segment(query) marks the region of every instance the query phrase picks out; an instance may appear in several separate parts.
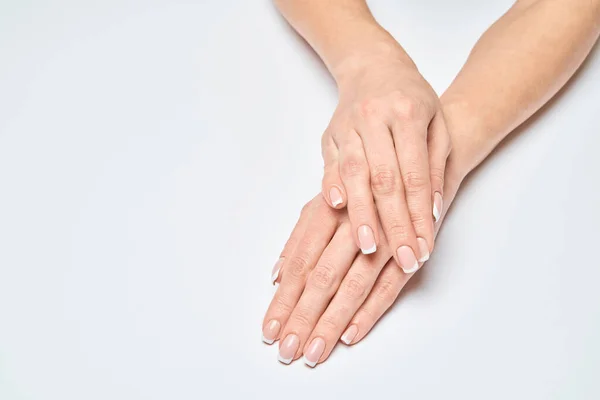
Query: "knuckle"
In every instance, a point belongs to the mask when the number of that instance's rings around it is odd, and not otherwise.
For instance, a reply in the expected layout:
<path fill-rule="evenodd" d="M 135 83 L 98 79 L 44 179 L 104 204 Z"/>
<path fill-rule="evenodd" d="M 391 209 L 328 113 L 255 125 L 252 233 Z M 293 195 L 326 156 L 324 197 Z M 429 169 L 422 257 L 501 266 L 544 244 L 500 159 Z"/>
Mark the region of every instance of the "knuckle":
<path fill-rule="evenodd" d="M 300 279 L 305 277 L 307 272 L 309 268 L 309 262 L 307 257 L 303 255 L 295 255 L 290 258 L 288 265 L 286 266 L 286 270 L 289 271 L 289 274 L 296 279 Z"/>
<path fill-rule="evenodd" d="M 410 227 L 403 222 L 396 219 L 390 219 L 385 230 L 386 230 L 386 236 L 394 238 L 396 240 L 401 241 L 409 237 L 410 231 Z M 394 245 L 391 242 L 390 245 Z"/>
<path fill-rule="evenodd" d="M 288 315 L 292 312 L 292 307 L 286 296 L 282 295 L 276 297 L 275 302 L 274 308 L 277 315 Z"/>
<path fill-rule="evenodd" d="M 400 120 L 409 122 L 419 120 L 426 119 L 428 112 L 428 108 L 426 104 L 422 101 L 401 96 L 397 96 L 397 97 L 392 103 L 392 111 L 395 117 Z"/>
<path fill-rule="evenodd" d="M 432 185 L 436 185 L 436 189 L 440 190 L 443 188 L 444 184 L 444 174 L 445 172 L 443 168 L 430 167 L 430 173 L 432 181 Z"/>
<path fill-rule="evenodd" d="M 348 297 L 352 299 L 357 300 L 362 298 L 366 292 L 366 284 L 365 280 L 363 276 L 358 274 L 354 274 L 350 276 L 345 280 L 344 285 L 342 289 L 344 294 Z"/>
<path fill-rule="evenodd" d="M 413 194 L 421 191 L 427 188 L 428 184 L 427 178 L 420 173 L 415 171 L 408 171 L 404 173 L 402 178 L 407 194 Z"/>
<path fill-rule="evenodd" d="M 290 321 L 292 326 L 296 326 L 300 328 L 308 328 L 312 327 L 312 321 L 310 317 L 311 313 L 311 310 L 306 308 L 297 308 L 294 312 L 292 316 Z"/>
<path fill-rule="evenodd" d="M 416 229 L 418 231 L 422 231 L 427 227 L 428 219 L 430 217 L 426 217 L 423 213 L 419 211 L 420 212 L 413 212 L 410 214 L 411 218 L 411 221 L 413 225 Z"/>
<path fill-rule="evenodd" d="M 360 118 L 364 119 L 368 119 L 380 115 L 381 111 L 381 104 L 379 100 L 371 98 L 369 99 L 365 99 L 358 102 L 355 107 L 355 112 Z"/>
<path fill-rule="evenodd" d="M 311 274 L 311 285 L 317 288 L 326 290 L 332 288 L 336 279 L 335 269 L 331 265 L 327 263 L 321 263 L 315 268 Z"/>
<path fill-rule="evenodd" d="M 390 279 L 385 279 L 380 281 L 373 290 L 374 295 L 386 306 L 386 308 L 390 306 L 395 300 L 397 295 L 393 281 L 389 280 Z"/>
<path fill-rule="evenodd" d="M 378 167 L 377 169 L 376 167 L 371 180 L 371 186 L 372 192 L 376 195 L 388 195 L 397 192 L 399 187 L 399 174 L 393 171 L 393 169 L 386 167 Z"/>
<path fill-rule="evenodd" d="M 319 323 L 323 329 L 323 330 L 332 331 L 337 331 L 339 327 L 339 323 L 334 313 L 325 313 L 321 318 L 319 322 Z"/>
<path fill-rule="evenodd" d="M 349 208 L 350 213 L 354 214 L 355 215 L 366 215 L 367 213 L 368 207 L 366 203 L 363 200 L 359 199 L 354 199 L 351 204 Z"/>
<path fill-rule="evenodd" d="M 355 177 L 364 174 L 365 167 L 365 163 L 355 156 L 345 158 L 341 165 L 341 173 L 344 177 L 349 178 Z"/>

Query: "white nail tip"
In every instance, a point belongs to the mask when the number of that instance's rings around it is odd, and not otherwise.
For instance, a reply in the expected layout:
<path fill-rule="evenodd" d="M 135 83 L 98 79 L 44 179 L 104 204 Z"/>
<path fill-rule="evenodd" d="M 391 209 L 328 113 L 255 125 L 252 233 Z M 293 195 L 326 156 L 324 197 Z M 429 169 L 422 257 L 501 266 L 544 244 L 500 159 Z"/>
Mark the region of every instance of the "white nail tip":
<path fill-rule="evenodd" d="M 292 360 L 292 358 L 286 359 L 282 358 L 281 355 L 278 354 L 278 361 L 285 364 L 290 364 Z"/>
<path fill-rule="evenodd" d="M 436 223 L 437 222 L 438 222 L 441 216 L 440 209 L 439 211 L 437 207 L 434 202 L 433 209 L 433 215 Z"/>
<path fill-rule="evenodd" d="M 344 202 L 340 199 L 339 199 L 334 202 L 332 202 L 332 204 L 334 208 L 343 203 Z"/>
<path fill-rule="evenodd" d="M 279 275 L 280 269 L 279 267 L 271 277 L 272 284 L 276 284 L 276 281 Z"/>
<path fill-rule="evenodd" d="M 262 341 L 267 344 L 269 345 L 273 344 L 275 340 L 273 339 L 270 340 L 264 337 L 264 334 L 262 337 Z"/>
<path fill-rule="evenodd" d="M 428 260 L 430 256 L 430 254 L 428 253 L 422 257 L 418 260 L 420 263 L 424 263 L 424 262 L 428 261 Z"/>
<path fill-rule="evenodd" d="M 314 368 L 316 364 L 316 362 L 311 362 L 305 357 L 303 357 L 303 360 L 306 365 L 312 368 Z"/>
<path fill-rule="evenodd" d="M 367 249 L 361 249 L 361 252 L 366 255 L 368 255 L 376 252 L 377 246 L 374 244 L 371 248 Z"/>
<path fill-rule="evenodd" d="M 350 344 L 352 340 L 349 338 L 348 338 L 346 334 L 341 337 L 341 341 L 347 345 L 351 345 Z"/>
<path fill-rule="evenodd" d="M 410 274 L 415 272 L 419 269 L 419 265 L 417 261 L 414 266 L 411 268 L 410 269 L 402 267 L 403 271 L 407 274 Z"/>

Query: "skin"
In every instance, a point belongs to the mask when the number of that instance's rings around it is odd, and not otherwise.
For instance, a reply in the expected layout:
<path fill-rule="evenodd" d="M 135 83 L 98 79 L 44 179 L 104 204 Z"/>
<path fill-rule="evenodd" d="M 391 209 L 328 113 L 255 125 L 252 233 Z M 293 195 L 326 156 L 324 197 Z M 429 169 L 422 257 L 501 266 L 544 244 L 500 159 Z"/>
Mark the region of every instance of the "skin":
<path fill-rule="evenodd" d="M 466 176 L 484 160 L 499 142 L 549 100 L 577 70 L 600 35 L 600 0 L 541 0 L 518 2 L 482 35 L 461 71 L 441 99 L 442 107 L 453 144 L 444 175 L 444 192 L 445 212 Z M 263 335 L 266 341 L 284 339 L 279 343 L 280 353 L 293 350 L 292 360 L 304 355 L 309 366 L 325 361 L 340 338 L 349 345 L 363 339 L 378 320 L 392 304 L 412 274 L 406 274 L 391 260 L 394 248 L 382 239 L 379 250 L 373 255 L 360 254 L 352 243 L 353 223 L 348 210 L 333 210 L 320 195 L 304 206 L 300 219 L 282 253 L 275 280 L 280 284 L 264 318 Z M 296 341 L 290 344 L 289 338 L 295 335 Z"/>
<path fill-rule="evenodd" d="M 336 81 L 339 93 L 339 103 L 322 138 L 322 153 L 325 165 L 322 189 L 323 196 L 331 207 L 341 209 L 347 205 L 353 239 L 364 254 L 372 254 L 382 243 L 382 237 L 394 250 L 394 255 L 399 266 L 408 271 L 418 268 L 417 260 L 425 261 L 433 249 L 434 216 L 433 207 L 435 199 L 441 200 L 443 189 L 443 175 L 450 148 L 450 142 L 438 96 L 418 71 L 416 66 L 404 50 L 373 18 L 364 0 L 323 1 L 319 0 L 281 0 L 276 2 L 282 14 L 289 22 L 311 45 L 320 56 Z"/>

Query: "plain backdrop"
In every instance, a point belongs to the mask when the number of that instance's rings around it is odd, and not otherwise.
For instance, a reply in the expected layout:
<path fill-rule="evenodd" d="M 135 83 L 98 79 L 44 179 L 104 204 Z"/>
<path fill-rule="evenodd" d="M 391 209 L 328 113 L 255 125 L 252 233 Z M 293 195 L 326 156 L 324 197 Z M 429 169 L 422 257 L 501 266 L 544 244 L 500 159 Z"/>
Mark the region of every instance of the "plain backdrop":
<path fill-rule="evenodd" d="M 567 89 L 496 152 L 464 185 L 438 238 L 436 252 L 415 283 L 363 342 L 350 348 L 339 345 L 327 362 L 311 370 L 298 361 L 286 367 L 276 361 L 277 348 L 260 342 L 262 316 L 271 298 L 270 271 L 299 214 L 301 206 L 319 192 L 322 169 L 319 140 L 336 104 L 336 88 L 319 60 L 283 21 L 269 1 L 91 0 L 1 0 L 0 5 L 0 400 L 210 399 L 237 398 L 284 399 L 600 399 L 600 267 L 597 256 L 600 218 L 600 127 L 600 54 L 597 49 Z M 480 34 L 512 4 L 510 0 L 384 0 L 370 2 L 376 18 L 404 45 L 439 94 L 450 84 Z"/>

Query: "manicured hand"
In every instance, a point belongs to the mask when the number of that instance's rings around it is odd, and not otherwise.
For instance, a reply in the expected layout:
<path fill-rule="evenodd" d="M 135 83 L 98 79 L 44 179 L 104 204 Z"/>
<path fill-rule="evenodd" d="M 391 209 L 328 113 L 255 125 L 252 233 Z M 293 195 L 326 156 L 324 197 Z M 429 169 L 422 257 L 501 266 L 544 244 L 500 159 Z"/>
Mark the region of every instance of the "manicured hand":
<path fill-rule="evenodd" d="M 336 71 L 340 97 L 339 104 L 322 138 L 322 152 L 325 164 L 322 192 L 328 204 L 337 209 L 347 206 L 350 223 L 350 235 L 364 255 L 374 253 L 383 243 L 384 236 L 398 264 L 407 274 L 416 271 L 421 263 L 428 259 L 434 243 L 434 223 L 439 219 L 442 207 L 444 169 L 451 145 L 438 97 L 413 64 L 398 52 L 397 57 L 393 49 L 385 51 L 385 55 L 371 54 L 365 57 L 368 62 L 355 62 Z"/>
<path fill-rule="evenodd" d="M 413 273 L 408 274 L 397 267 L 392 258 L 392 250 L 383 238 L 378 252 L 374 255 L 360 254 L 351 239 L 352 229 L 348 215 L 344 210 L 336 211 L 327 206 L 322 196 L 317 196 L 304 207 L 299 220 L 290 237 L 272 273 L 273 283 L 280 283 L 263 321 L 263 341 L 270 344 L 280 339 L 278 360 L 287 365 L 304 354 L 305 363 L 312 367 L 326 360 L 334 347 L 340 339 L 347 344 L 353 344 L 365 337 L 375 323 L 391 305 Z M 451 184 L 450 192 L 454 193 L 459 184 Z"/>

